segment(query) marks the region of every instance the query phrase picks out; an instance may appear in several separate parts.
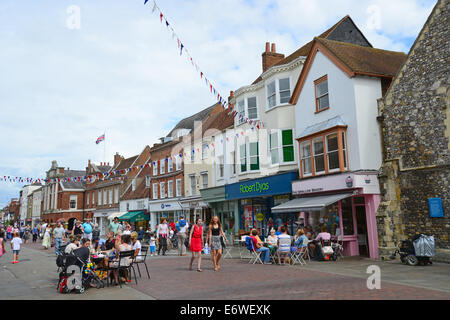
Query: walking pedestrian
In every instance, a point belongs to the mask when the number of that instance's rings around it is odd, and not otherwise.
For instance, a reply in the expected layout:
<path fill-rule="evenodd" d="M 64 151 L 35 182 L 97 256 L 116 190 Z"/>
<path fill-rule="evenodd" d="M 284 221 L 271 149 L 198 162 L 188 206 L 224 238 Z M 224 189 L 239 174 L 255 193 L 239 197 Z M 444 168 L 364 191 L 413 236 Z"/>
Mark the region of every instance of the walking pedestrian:
<path fill-rule="evenodd" d="M 58 255 L 60 254 L 59 250 L 63 242 L 66 238 L 65 237 L 65 230 L 62 226 L 60 220 L 59 221 L 58 219 L 56 228 L 54 230 L 52 235 L 53 241 L 55 244 L 55 254 Z"/>
<path fill-rule="evenodd" d="M 150 243 L 149 241 L 150 247 L 150 251 L 152 257 L 155 254 L 156 250 L 156 241 L 155 234 L 153 231 L 150 235 Z"/>
<path fill-rule="evenodd" d="M 20 233 L 18 232 L 14 234 L 14 238 L 11 241 L 11 248 L 13 251 L 13 259 L 12 264 L 14 264 L 18 263 L 20 248 L 21 248 L 22 240 L 20 237 Z"/>
<path fill-rule="evenodd" d="M 49 249 L 49 248 L 51 245 L 51 227 L 48 223 L 45 228 L 42 244 L 42 245 L 45 249 Z"/>
<path fill-rule="evenodd" d="M 35 225 L 32 230 L 32 241 L 34 244 L 37 240 L 37 236 L 38 238 L 39 231 L 36 225 Z"/>
<path fill-rule="evenodd" d="M 176 223 L 176 227 L 178 232 L 177 234 L 178 240 L 178 247 L 179 255 L 182 256 L 186 256 L 186 250 L 185 241 L 187 236 L 186 233 L 187 229 L 188 231 L 189 226 L 187 222 L 184 218 L 184 216 L 181 216 L 179 221 Z"/>
<path fill-rule="evenodd" d="M 10 240 L 11 240 L 12 236 L 11 234 L 12 234 L 13 229 L 12 225 L 9 225 L 7 229 L 7 239 Z"/>
<path fill-rule="evenodd" d="M 92 241 L 92 233 L 94 226 L 90 220 L 91 219 L 86 219 L 82 226 L 83 230 L 83 238 L 90 239 L 88 240 Z"/>
<path fill-rule="evenodd" d="M 204 244 L 203 237 L 203 231 L 202 220 L 199 216 L 196 221 L 196 225 L 191 229 L 189 240 L 190 245 L 190 249 L 192 253 L 192 256 L 190 262 L 189 270 L 193 270 L 192 265 L 197 254 L 198 258 L 197 272 L 202 272 L 201 265 L 201 252 Z"/>
<path fill-rule="evenodd" d="M 2 230 L 0 233 L 0 257 L 4 255 L 6 253 L 4 245 L 5 244 L 4 235 L 5 237 L 5 232 Z"/>
<path fill-rule="evenodd" d="M 157 231 L 159 243 L 158 250 L 158 255 L 160 255 L 161 248 L 163 250 L 163 254 L 164 256 L 167 250 L 167 240 L 169 232 L 167 221 L 166 217 L 162 217 L 159 225 L 158 226 Z"/>
<path fill-rule="evenodd" d="M 118 232 L 119 226 L 119 220 L 116 216 L 110 223 L 108 227 L 108 232 L 112 232 L 114 233 L 114 237 Z"/>
<path fill-rule="evenodd" d="M 219 262 L 222 256 L 223 246 L 225 239 L 228 244 L 228 239 L 226 238 L 222 228 L 222 226 L 218 216 L 214 216 L 211 220 L 209 225 L 208 232 L 207 241 L 211 250 L 211 254 L 214 266 L 214 270 L 216 271 L 220 270 Z M 209 243 L 208 241 L 209 238 Z"/>

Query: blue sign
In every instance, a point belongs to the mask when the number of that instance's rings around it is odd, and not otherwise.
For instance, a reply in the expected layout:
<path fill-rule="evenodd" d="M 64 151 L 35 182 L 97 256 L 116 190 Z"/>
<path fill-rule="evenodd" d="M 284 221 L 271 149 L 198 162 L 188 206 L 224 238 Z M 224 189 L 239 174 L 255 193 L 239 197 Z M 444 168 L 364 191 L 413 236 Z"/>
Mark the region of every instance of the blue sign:
<path fill-rule="evenodd" d="M 298 178 L 296 172 L 290 172 L 282 174 L 240 182 L 228 185 L 225 186 L 225 197 L 227 200 L 236 199 L 241 199 L 274 195 L 289 194 L 292 192 L 292 181 Z"/>
<path fill-rule="evenodd" d="M 430 217 L 444 217 L 443 207 L 442 204 L 442 199 L 440 198 L 428 198 L 429 207 L 430 213 Z"/>

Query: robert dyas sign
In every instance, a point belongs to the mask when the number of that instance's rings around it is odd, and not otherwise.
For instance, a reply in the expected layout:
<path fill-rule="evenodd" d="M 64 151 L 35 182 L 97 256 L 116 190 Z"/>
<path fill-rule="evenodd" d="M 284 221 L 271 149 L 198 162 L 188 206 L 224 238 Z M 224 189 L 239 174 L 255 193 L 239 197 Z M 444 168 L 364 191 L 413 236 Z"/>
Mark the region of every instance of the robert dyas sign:
<path fill-rule="evenodd" d="M 242 184 L 239 186 L 239 190 L 241 194 L 251 193 L 255 192 L 259 193 L 267 191 L 269 191 L 270 187 L 269 182 L 262 183 L 258 182 L 253 183 L 255 184 L 248 185 Z"/>
<path fill-rule="evenodd" d="M 291 182 L 297 178 L 296 172 L 287 173 L 250 180 L 236 183 L 225 186 L 225 196 L 227 200 L 236 199 L 240 199 L 276 195 L 287 194 L 291 194 Z"/>

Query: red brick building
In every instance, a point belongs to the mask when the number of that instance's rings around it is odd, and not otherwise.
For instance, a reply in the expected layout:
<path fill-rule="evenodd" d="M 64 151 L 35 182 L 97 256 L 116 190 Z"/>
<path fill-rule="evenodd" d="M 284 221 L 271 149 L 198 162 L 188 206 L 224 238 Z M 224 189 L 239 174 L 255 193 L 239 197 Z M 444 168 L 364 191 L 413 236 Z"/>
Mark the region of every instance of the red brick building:
<path fill-rule="evenodd" d="M 41 221 L 51 223 L 55 223 L 58 219 L 62 219 L 67 223 L 71 218 L 75 218 L 78 220 L 82 220 L 86 218 L 92 218 L 91 214 L 86 213 L 85 208 L 85 201 L 84 197 L 85 193 L 85 178 L 86 172 L 81 170 L 71 170 L 68 168 L 58 167 L 57 162 L 53 161 L 50 169 L 46 174 L 47 183 L 43 188 L 43 208 L 41 216 Z"/>

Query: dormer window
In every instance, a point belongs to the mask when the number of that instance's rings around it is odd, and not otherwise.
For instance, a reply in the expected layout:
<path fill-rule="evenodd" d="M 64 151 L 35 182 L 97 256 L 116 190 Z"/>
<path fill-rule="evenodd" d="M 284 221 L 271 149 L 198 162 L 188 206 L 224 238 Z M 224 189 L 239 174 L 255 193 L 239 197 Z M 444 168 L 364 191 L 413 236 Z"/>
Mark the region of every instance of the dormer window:
<path fill-rule="evenodd" d="M 316 104 L 316 112 L 319 112 L 325 110 L 329 108 L 329 101 L 328 86 L 327 75 L 324 76 L 314 81 L 315 88 Z"/>

